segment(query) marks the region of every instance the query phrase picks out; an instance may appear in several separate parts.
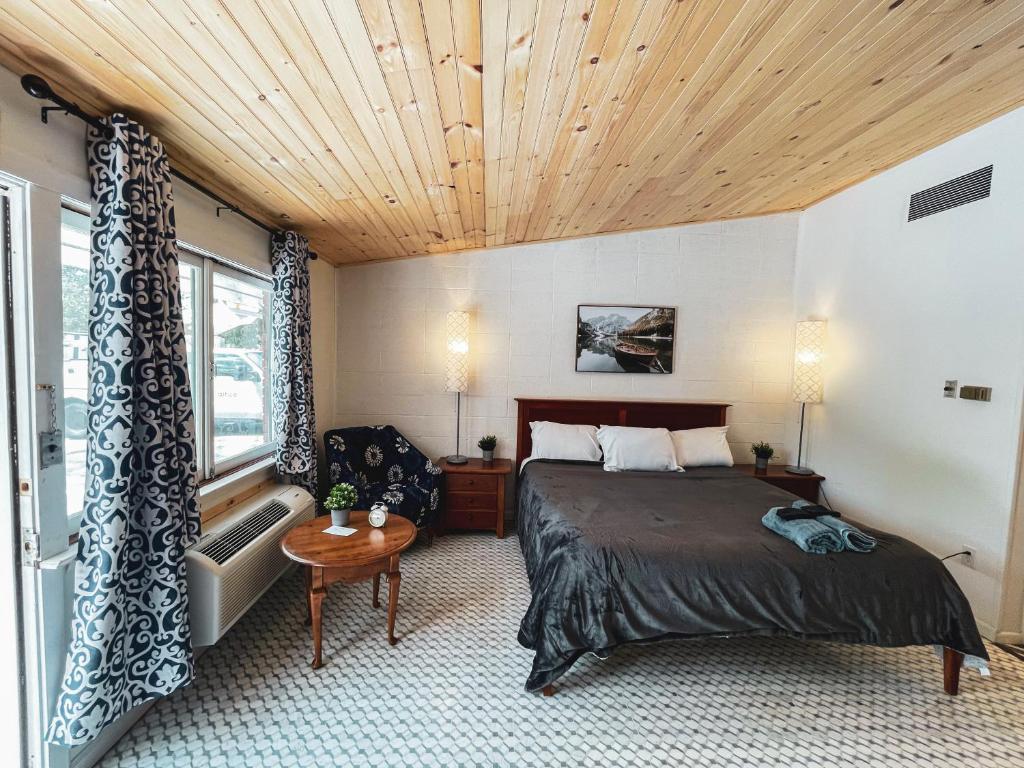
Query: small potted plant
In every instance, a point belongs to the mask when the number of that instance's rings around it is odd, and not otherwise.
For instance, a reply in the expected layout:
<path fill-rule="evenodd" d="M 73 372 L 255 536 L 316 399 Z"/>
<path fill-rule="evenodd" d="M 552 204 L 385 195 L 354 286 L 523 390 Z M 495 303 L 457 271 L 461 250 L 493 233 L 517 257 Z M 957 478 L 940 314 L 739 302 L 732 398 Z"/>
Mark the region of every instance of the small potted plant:
<path fill-rule="evenodd" d="M 755 457 L 755 472 L 758 474 L 766 474 L 769 461 L 774 456 L 774 450 L 767 442 L 757 442 L 752 445 L 751 451 Z"/>
<path fill-rule="evenodd" d="M 482 452 L 482 457 L 484 462 L 489 463 L 493 461 L 497 440 L 495 435 L 487 435 L 478 440 L 478 445 Z"/>
<path fill-rule="evenodd" d="M 356 504 L 358 497 L 357 490 L 349 483 L 340 483 L 333 486 L 324 503 L 325 508 L 330 510 L 332 525 L 337 526 L 344 526 L 348 524 L 352 507 Z"/>

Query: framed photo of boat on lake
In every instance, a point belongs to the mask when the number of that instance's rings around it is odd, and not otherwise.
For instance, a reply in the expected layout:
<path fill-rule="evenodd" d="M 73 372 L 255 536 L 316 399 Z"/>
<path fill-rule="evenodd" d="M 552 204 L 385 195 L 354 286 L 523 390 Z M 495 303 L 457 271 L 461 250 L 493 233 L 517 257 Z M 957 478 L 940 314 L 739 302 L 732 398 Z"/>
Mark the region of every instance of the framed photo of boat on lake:
<path fill-rule="evenodd" d="M 625 305 L 594 305 L 578 304 L 576 347 L 576 372 L 647 373 L 672 374 L 676 312 L 675 308 Z"/>

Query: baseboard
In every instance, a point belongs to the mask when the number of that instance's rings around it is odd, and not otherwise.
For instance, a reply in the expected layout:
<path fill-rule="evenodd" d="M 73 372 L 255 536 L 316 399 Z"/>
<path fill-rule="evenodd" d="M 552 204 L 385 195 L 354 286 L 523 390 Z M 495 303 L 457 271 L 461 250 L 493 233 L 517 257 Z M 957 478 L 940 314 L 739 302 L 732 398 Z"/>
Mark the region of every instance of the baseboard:
<path fill-rule="evenodd" d="M 976 622 L 979 632 L 984 639 L 995 642 L 1001 642 L 997 636 L 998 634 L 993 626 L 977 619 Z"/>
<path fill-rule="evenodd" d="M 1020 632 L 1002 631 L 995 634 L 995 642 L 1008 645 L 1024 645 L 1024 632 Z"/>

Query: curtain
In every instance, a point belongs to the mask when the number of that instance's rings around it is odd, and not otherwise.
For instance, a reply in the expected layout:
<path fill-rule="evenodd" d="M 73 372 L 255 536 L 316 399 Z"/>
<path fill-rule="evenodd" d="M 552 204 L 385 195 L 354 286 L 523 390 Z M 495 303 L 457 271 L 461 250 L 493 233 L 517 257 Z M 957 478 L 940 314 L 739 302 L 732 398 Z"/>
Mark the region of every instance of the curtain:
<path fill-rule="evenodd" d="M 310 295 L 308 260 L 309 254 L 308 239 L 294 232 L 276 232 L 271 239 L 271 260 L 273 277 L 272 322 L 273 417 L 278 443 L 276 459 L 278 473 L 284 482 L 300 485 L 318 499 L 316 448 L 316 432 L 312 369 Z"/>
<path fill-rule="evenodd" d="M 184 551 L 199 538 L 200 516 L 197 500 L 194 415 L 186 360 L 170 172 L 163 146 L 140 125 L 119 114 L 109 118 L 112 139 L 92 127 L 88 132 L 88 155 L 92 201 L 89 337 L 89 385 L 86 492 L 78 545 L 71 638 L 63 682 L 46 739 L 67 746 L 88 742 L 106 725 L 139 704 L 189 684 L 194 677 Z"/>

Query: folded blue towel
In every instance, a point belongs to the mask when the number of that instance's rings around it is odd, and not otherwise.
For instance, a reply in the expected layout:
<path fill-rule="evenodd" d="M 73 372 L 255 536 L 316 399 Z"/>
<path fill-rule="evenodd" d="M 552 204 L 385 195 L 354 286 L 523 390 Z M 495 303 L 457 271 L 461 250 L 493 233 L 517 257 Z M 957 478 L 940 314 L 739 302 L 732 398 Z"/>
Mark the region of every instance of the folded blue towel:
<path fill-rule="evenodd" d="M 816 519 L 820 523 L 836 531 L 841 538 L 846 549 L 857 552 L 872 552 L 877 545 L 877 540 L 844 520 L 829 516 L 824 516 Z"/>
<path fill-rule="evenodd" d="M 762 523 L 772 531 L 792 541 L 805 552 L 816 554 L 823 554 L 842 551 L 844 547 L 843 540 L 836 531 L 815 519 L 804 519 L 785 521 L 778 517 L 778 512 L 785 507 L 772 507 L 762 519 Z"/>

